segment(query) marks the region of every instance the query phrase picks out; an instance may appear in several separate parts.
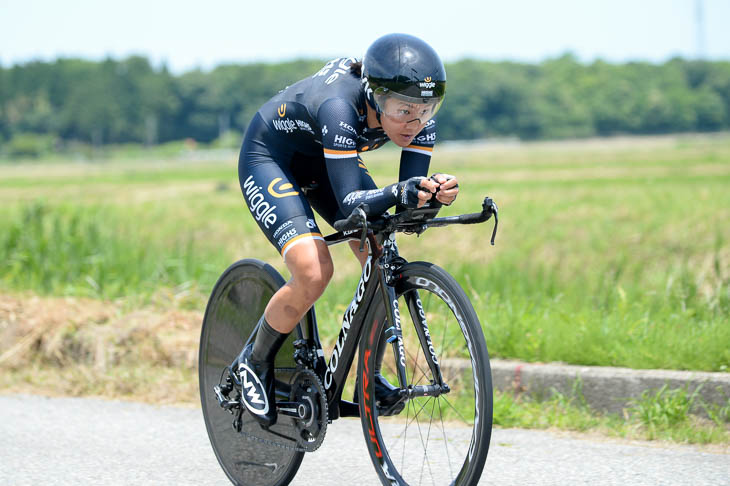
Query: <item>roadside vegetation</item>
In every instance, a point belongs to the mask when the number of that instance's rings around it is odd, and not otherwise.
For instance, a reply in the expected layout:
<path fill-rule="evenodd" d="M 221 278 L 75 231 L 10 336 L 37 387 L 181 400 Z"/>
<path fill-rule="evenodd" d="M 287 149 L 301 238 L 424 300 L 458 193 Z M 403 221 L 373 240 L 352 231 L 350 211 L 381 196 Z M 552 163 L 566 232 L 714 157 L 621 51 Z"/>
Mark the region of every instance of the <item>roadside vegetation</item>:
<path fill-rule="evenodd" d="M 495 392 L 494 413 L 494 424 L 503 427 L 514 427 L 567 430 L 581 432 L 595 432 L 614 437 L 643 440 L 659 440 L 690 444 L 730 444 L 730 397 L 724 406 L 708 405 L 695 395 L 687 393 L 685 389 L 670 389 L 648 390 L 637 400 L 624 409 L 622 415 L 597 413 L 587 406 L 578 387 L 572 394 L 566 395 L 554 390 L 549 399 L 537 400 L 507 392 Z M 703 409 L 709 418 L 689 413 L 695 407 Z"/>
<path fill-rule="evenodd" d="M 450 271 L 467 291 L 481 319 L 492 357 L 626 367 L 727 371 L 730 364 L 730 230 L 730 135 L 715 135 L 511 145 L 437 147 L 431 169 L 459 175 L 462 194 L 442 215 L 478 211 L 483 195 L 493 196 L 500 206 L 500 226 L 495 247 L 489 246 L 491 224 L 430 230 L 420 237 L 401 235 L 398 244 L 405 258 L 431 260 Z M 267 260 L 286 275 L 283 265 L 246 210 L 237 182 L 234 152 L 224 160 L 200 161 L 176 158 L 145 158 L 142 152 L 133 158 L 113 157 L 100 163 L 64 161 L 0 164 L 0 389 L 131 398 L 167 402 L 197 402 L 196 363 L 199 325 L 208 295 L 219 274 L 231 263 L 246 256 Z M 705 442 L 727 442 L 727 407 L 706 412 L 712 419 L 665 419 L 637 401 L 624 417 L 600 417 L 559 395 L 541 403 L 506 394 L 497 396 L 495 419 L 502 426 L 555 427 L 580 430 L 609 429 L 622 436 Z M 333 344 L 360 272 L 348 249 L 335 246 L 336 275 L 317 307 L 323 341 Z M 365 162 L 379 185 L 392 181 L 396 174 L 394 150 L 383 149 L 367 156 Z M 680 399 L 667 389 L 657 400 Z M 686 427 L 686 435 L 671 436 Z"/>

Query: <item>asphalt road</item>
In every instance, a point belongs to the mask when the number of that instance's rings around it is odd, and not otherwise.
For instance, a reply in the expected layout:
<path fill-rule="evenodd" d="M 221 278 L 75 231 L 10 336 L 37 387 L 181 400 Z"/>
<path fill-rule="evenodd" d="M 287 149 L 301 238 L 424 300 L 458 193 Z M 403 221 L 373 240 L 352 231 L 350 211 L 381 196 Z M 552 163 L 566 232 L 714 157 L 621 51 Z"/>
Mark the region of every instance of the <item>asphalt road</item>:
<path fill-rule="evenodd" d="M 200 409 L 150 406 L 142 404 L 91 399 L 51 398 L 12 395 L 0 397 L 0 485 L 51 484 L 140 485 L 161 484 L 229 484 L 210 447 Z M 563 437 L 542 431 L 495 429 L 485 471 L 480 485 L 713 485 L 730 485 L 730 455 L 702 452 L 687 446 L 662 447 L 649 443 L 630 443 L 597 439 Z M 359 421 L 344 418 L 331 425 L 324 444 L 317 452 L 307 455 L 293 484 L 308 485 L 379 484 L 366 452 Z"/>

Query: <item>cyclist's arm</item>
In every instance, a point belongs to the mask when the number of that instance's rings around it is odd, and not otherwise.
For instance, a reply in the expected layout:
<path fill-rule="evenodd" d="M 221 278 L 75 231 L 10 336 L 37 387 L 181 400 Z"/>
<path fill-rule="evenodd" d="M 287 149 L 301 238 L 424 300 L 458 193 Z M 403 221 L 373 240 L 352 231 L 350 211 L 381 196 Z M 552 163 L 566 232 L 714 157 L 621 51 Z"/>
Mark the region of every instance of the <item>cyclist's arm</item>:
<path fill-rule="evenodd" d="M 408 146 L 403 148 L 401 154 L 399 174 L 399 181 L 404 181 L 412 177 L 428 177 L 428 171 L 432 152 L 436 137 L 436 124 L 435 120 L 431 120 L 414 139 L 412 143 Z M 395 210 L 399 211 L 405 208 L 403 204 L 398 203 Z"/>
<path fill-rule="evenodd" d="M 403 181 L 415 176 L 428 177 L 428 171 L 432 153 L 436 138 L 436 120 L 431 120 L 414 139 L 410 145 L 402 149 L 400 162 L 399 181 Z"/>
<path fill-rule="evenodd" d="M 327 170 L 331 186 L 339 205 L 340 212 L 344 215 L 349 215 L 356 206 L 361 203 L 367 203 L 370 209 L 369 213 L 373 215 L 381 214 L 391 207 L 396 204 L 397 188 L 397 183 L 389 185 L 383 188 L 371 188 L 367 190 L 363 186 L 361 172 L 364 168 L 360 166 L 356 145 L 357 134 L 350 131 L 349 127 L 358 126 L 358 118 L 356 110 L 344 100 L 335 98 L 329 100 L 322 104 L 317 117 L 322 130 L 322 141 Z"/>

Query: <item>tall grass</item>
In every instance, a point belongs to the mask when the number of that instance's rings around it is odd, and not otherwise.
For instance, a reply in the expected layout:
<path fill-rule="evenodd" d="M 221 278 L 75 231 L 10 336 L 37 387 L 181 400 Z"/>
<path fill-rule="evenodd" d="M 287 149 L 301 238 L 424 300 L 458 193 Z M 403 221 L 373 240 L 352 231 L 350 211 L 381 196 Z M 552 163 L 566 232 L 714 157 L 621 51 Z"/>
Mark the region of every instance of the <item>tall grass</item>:
<path fill-rule="evenodd" d="M 489 246 L 490 224 L 467 227 L 433 228 L 420 237 L 398 236 L 401 253 L 409 260 L 430 260 L 449 270 L 465 288 L 482 321 L 492 356 L 582 364 L 723 371 L 730 368 L 730 192 L 730 136 L 709 138 L 594 144 L 544 144 L 435 152 L 432 169 L 458 174 L 462 191 L 455 205 L 444 209 L 444 216 L 477 210 L 484 195 L 492 195 L 500 205 L 500 226 L 496 247 Z M 233 261 L 246 257 L 262 258 L 286 274 L 285 268 L 248 213 L 238 188 L 234 161 L 203 163 L 132 160 L 111 162 L 103 166 L 67 164 L 0 167 L 0 285 L 9 290 L 22 289 L 44 294 L 147 299 L 163 294 L 184 295 L 185 306 L 202 309 L 217 276 Z M 316 306 L 324 341 L 334 339 L 360 273 L 347 247 L 334 247 L 335 278 Z M 391 182 L 396 177 L 397 151 L 383 149 L 367 155 L 366 164 L 379 185 Z"/>
<path fill-rule="evenodd" d="M 54 206 L 41 202 L 34 202 L 20 208 L 5 224 L 0 239 L 0 274 L 5 285 L 16 289 L 31 290 L 44 294 L 91 296 L 105 299 L 152 294 L 160 288 L 169 287 L 182 291 L 203 282 L 207 284 L 216 278 L 218 269 L 208 264 L 209 258 L 203 259 L 194 239 L 186 230 L 169 245 L 155 240 L 113 208 L 101 206 L 80 207 L 66 204 Z"/>

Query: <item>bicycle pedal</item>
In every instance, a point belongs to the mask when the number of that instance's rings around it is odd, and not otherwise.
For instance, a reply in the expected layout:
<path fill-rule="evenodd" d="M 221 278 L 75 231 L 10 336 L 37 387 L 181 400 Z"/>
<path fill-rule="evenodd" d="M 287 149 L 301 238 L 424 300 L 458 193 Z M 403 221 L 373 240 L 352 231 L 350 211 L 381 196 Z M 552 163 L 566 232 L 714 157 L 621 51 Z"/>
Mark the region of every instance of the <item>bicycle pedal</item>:
<path fill-rule="evenodd" d="M 232 400 L 227 397 L 222 390 L 220 386 L 216 385 L 214 387 L 214 391 L 217 400 L 220 406 L 225 409 L 233 413 L 233 409 L 241 405 L 236 400 Z"/>

